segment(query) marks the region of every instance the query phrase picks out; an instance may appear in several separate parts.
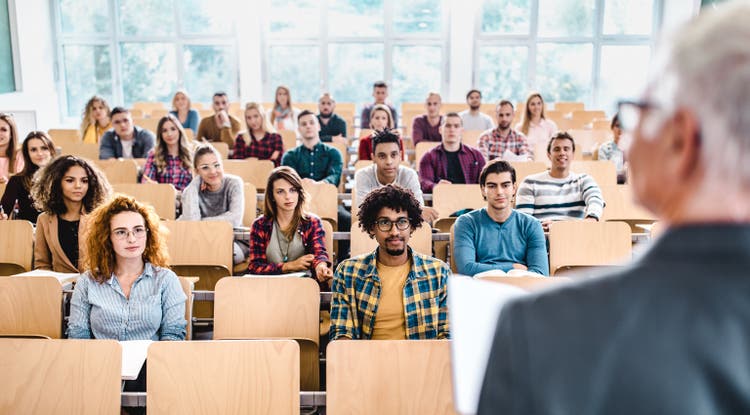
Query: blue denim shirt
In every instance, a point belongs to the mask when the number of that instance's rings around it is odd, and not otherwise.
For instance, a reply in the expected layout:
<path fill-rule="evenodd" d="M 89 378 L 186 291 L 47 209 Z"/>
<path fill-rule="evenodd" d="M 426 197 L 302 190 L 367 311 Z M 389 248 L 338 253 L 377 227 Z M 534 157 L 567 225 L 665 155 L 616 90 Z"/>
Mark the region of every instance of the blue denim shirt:
<path fill-rule="evenodd" d="M 69 338 L 85 339 L 146 340 L 184 340 L 186 335 L 185 305 L 186 297 L 174 272 L 165 268 L 155 267 L 146 262 L 143 272 L 134 282 L 130 292 L 130 299 L 126 298 L 115 274 L 106 282 L 100 284 L 93 280 L 88 272 L 78 278 L 71 302 L 71 311 L 67 333 Z"/>

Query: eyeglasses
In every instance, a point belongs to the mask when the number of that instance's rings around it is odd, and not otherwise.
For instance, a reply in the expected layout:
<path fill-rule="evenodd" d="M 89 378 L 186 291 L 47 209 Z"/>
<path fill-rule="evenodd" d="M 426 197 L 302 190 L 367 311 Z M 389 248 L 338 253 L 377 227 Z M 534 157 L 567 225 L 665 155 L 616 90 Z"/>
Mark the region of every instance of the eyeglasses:
<path fill-rule="evenodd" d="M 621 130 L 629 132 L 633 131 L 637 126 L 641 116 L 642 111 L 657 107 L 654 104 L 646 101 L 631 101 L 626 100 L 618 102 L 618 116 Z"/>
<path fill-rule="evenodd" d="M 141 239 L 145 238 L 148 232 L 148 229 L 142 226 L 131 229 L 133 231 L 122 228 L 115 229 L 112 233 L 113 237 L 118 240 L 124 240 L 128 238 L 131 233 L 137 239 Z"/>
<path fill-rule="evenodd" d="M 400 218 L 395 221 L 392 221 L 386 218 L 380 218 L 375 222 L 378 229 L 382 232 L 388 232 L 392 230 L 394 223 L 398 230 L 407 230 L 410 226 L 410 221 L 406 218 Z"/>

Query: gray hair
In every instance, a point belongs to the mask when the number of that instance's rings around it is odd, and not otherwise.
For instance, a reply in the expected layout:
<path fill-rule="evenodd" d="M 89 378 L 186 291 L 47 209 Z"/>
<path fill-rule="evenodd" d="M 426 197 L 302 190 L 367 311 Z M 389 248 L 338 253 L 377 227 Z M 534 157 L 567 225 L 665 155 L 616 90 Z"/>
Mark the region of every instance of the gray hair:
<path fill-rule="evenodd" d="M 750 4 L 746 0 L 727 3 L 709 11 L 703 11 L 700 16 L 685 24 L 672 35 L 669 46 L 657 56 L 653 69 L 663 74 L 652 86 L 652 95 L 662 108 L 670 112 L 681 107 L 691 110 L 700 123 L 701 135 L 701 157 L 706 166 L 708 183 L 720 180 L 734 188 L 750 186 L 750 139 L 750 46 L 750 25 L 746 22 L 750 12 Z"/>

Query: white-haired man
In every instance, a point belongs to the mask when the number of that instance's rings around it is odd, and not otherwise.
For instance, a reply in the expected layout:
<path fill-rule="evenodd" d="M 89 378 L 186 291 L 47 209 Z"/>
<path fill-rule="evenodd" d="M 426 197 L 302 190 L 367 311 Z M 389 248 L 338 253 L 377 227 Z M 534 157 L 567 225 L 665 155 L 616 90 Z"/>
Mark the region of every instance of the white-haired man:
<path fill-rule="evenodd" d="M 750 3 L 744 0 L 718 6 L 682 27 L 654 60 L 655 72 L 639 101 L 620 104 L 622 127 L 634 135 L 630 153 L 634 193 L 640 202 L 659 216 L 668 228 L 647 253 L 628 268 L 606 276 L 514 302 L 503 309 L 497 327 L 479 405 L 479 413 L 527 414 L 532 413 L 580 414 L 685 414 L 750 413 L 750 300 L 750 277 L 750 168 L 746 167 L 750 152 L 750 33 L 747 23 Z"/>

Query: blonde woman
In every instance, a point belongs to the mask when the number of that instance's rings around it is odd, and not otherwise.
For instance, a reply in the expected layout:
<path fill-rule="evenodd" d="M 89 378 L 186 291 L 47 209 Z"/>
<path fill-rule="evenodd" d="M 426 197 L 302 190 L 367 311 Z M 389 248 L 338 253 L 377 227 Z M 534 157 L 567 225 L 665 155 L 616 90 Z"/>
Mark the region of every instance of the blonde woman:
<path fill-rule="evenodd" d="M 110 108 L 106 101 L 103 97 L 95 95 L 89 99 L 84 109 L 80 129 L 80 133 L 83 138 L 83 143 L 90 143 L 94 144 L 98 143 L 101 138 L 106 131 L 112 128 L 110 117 Z"/>
<path fill-rule="evenodd" d="M 288 130 L 297 131 L 297 120 L 300 110 L 293 107 L 291 94 L 288 87 L 282 85 L 277 87 L 275 94 L 274 108 L 269 111 L 268 118 L 273 126 L 278 130 Z"/>
<path fill-rule="evenodd" d="M 534 92 L 529 95 L 526 101 L 524 116 L 521 122 L 516 126 L 516 130 L 520 131 L 526 136 L 528 144 L 532 149 L 536 146 L 541 144 L 546 145 L 551 137 L 557 132 L 557 126 L 553 121 L 545 119 L 544 108 L 544 102 L 540 93 Z"/>
<path fill-rule="evenodd" d="M 186 91 L 182 90 L 178 90 L 174 95 L 172 101 L 172 109 L 171 114 L 177 117 L 183 128 L 188 128 L 192 130 L 194 134 L 197 132 L 198 126 L 200 120 L 199 113 L 191 107 L 191 101 Z"/>
<path fill-rule="evenodd" d="M 4 184 L 8 182 L 10 176 L 23 170 L 24 166 L 24 160 L 16 149 L 19 142 L 17 128 L 13 116 L 10 114 L 0 113 L 0 184 Z"/>
<path fill-rule="evenodd" d="M 249 157 L 253 157 L 263 160 L 271 160 L 277 168 L 279 165 L 284 151 L 282 137 L 274 131 L 272 126 L 269 125 L 266 118 L 262 107 L 257 103 L 251 102 L 246 105 L 245 110 L 245 118 L 247 130 L 241 133 L 236 137 L 231 159 L 245 159 Z"/>

